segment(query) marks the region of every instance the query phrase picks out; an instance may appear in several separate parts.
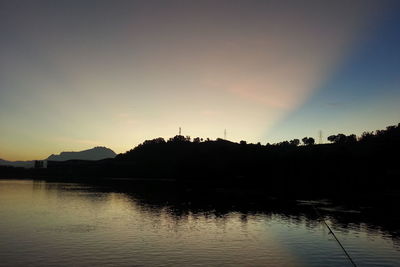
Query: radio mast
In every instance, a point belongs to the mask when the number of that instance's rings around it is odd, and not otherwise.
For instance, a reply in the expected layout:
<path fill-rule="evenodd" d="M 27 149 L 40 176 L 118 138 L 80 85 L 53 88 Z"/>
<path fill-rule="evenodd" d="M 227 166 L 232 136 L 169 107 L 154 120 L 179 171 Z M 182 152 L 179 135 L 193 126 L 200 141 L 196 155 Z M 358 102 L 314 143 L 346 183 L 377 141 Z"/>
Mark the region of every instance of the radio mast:
<path fill-rule="evenodd" d="M 323 143 L 323 139 L 322 130 L 319 130 L 319 144 L 322 144 Z"/>

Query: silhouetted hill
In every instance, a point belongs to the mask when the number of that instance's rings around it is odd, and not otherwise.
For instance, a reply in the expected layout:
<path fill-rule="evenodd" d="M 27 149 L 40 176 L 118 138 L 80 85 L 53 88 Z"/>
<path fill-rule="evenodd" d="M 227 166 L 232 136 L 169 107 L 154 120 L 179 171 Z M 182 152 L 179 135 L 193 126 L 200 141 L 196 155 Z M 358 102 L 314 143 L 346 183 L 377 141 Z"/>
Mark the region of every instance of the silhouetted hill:
<path fill-rule="evenodd" d="M 330 136 L 331 144 L 315 145 L 313 139 L 309 137 L 301 138 L 304 145 L 300 145 L 300 140 L 296 139 L 275 144 L 248 144 L 244 141 L 236 143 L 221 139 L 203 141 L 199 138 L 192 139 L 182 136 L 176 136 L 166 141 L 162 138 L 148 140 L 131 150 L 123 154 L 119 154 L 113 161 L 99 165 L 102 174 L 117 177 L 162 179 L 166 178 L 175 179 L 182 182 L 193 181 L 206 181 L 226 186 L 237 184 L 248 184 L 260 186 L 264 191 L 296 192 L 300 191 L 315 192 L 325 191 L 354 193 L 366 191 L 381 190 L 390 191 L 395 190 L 400 183 L 400 167 L 397 156 L 400 150 L 400 125 L 373 132 L 365 132 L 358 138 L 354 135 L 347 136 L 342 134 Z"/>
<path fill-rule="evenodd" d="M 117 154 L 112 150 L 108 148 L 104 147 L 94 147 L 94 148 L 77 152 L 62 152 L 58 155 L 53 154 L 47 158 L 47 160 L 52 161 L 58 161 L 77 160 L 99 160 L 109 158 L 114 158 Z"/>
<path fill-rule="evenodd" d="M 97 182 L 101 179 L 115 178 L 133 181 L 175 181 L 179 184 L 198 187 L 229 188 L 236 187 L 244 190 L 249 187 L 262 193 L 286 194 L 292 196 L 297 194 L 366 195 L 391 195 L 400 197 L 400 167 L 397 156 L 400 150 L 400 124 L 381 130 L 363 133 L 358 139 L 355 135 L 338 134 L 328 137 L 330 144 L 315 145 L 313 137 L 302 137 L 303 146 L 298 139 L 265 145 L 257 144 L 248 144 L 244 141 L 237 143 L 221 139 L 214 140 L 186 137 L 179 135 L 169 139 L 158 138 L 146 141 L 131 150 L 112 158 L 95 161 L 82 160 L 54 161 L 49 160 L 47 169 L 32 170 L 34 174 L 55 178 L 59 177 L 90 180 Z M 10 168 L 3 171 L 10 174 Z"/>

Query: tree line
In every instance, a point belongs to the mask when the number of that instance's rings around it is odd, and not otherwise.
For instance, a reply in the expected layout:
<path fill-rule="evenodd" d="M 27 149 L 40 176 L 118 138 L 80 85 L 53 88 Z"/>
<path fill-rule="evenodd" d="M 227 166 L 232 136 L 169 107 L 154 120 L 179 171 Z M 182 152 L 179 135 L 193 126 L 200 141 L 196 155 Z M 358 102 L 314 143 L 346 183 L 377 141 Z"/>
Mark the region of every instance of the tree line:
<path fill-rule="evenodd" d="M 335 135 L 331 135 L 327 137 L 327 141 L 334 144 L 350 144 L 358 142 L 366 143 L 385 142 L 390 142 L 395 141 L 399 138 L 400 132 L 400 122 L 398 125 L 388 126 L 383 130 L 369 131 L 363 132 L 361 136 L 357 137 L 355 134 L 351 134 L 347 135 L 340 133 Z M 150 145 L 170 143 L 174 143 L 191 142 L 196 144 L 204 142 L 212 142 L 211 138 L 204 138 L 196 137 L 192 139 L 190 136 L 177 135 L 166 140 L 161 137 L 145 141 L 137 146 L 137 147 L 130 150 L 127 153 L 134 151 L 135 149 Z M 306 146 L 315 145 L 315 139 L 312 137 L 305 137 L 301 139 L 293 139 L 288 141 L 284 141 L 272 144 L 268 143 L 264 146 L 279 146 L 283 147 L 287 146 L 291 146 L 295 147 L 301 145 L 301 144 Z M 221 138 L 217 138 L 214 142 L 223 142 L 227 140 Z M 238 143 L 241 145 L 247 145 L 246 141 L 243 140 Z M 255 145 L 261 146 L 260 141 Z"/>

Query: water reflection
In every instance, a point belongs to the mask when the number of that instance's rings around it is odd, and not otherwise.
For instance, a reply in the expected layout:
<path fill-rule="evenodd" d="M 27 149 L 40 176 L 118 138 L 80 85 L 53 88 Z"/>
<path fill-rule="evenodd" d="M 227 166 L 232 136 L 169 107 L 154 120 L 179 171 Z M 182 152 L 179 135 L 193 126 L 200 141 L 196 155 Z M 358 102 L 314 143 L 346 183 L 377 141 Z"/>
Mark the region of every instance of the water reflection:
<path fill-rule="evenodd" d="M 346 207 L 331 200 L 308 201 L 310 200 L 285 201 L 270 199 L 261 203 L 248 201 L 244 198 L 230 198 L 220 192 L 190 192 L 172 186 L 155 184 L 137 184 L 128 188 L 124 187 L 116 187 L 58 183 L 47 183 L 43 181 L 33 181 L 33 184 L 42 184 L 44 192 L 68 195 L 72 191 L 74 198 L 79 195 L 97 204 L 103 197 L 105 201 L 114 201 L 115 208 L 120 210 L 123 205 L 127 209 L 138 211 L 144 214 L 148 214 L 154 218 L 162 216 L 166 216 L 177 224 L 187 221 L 188 217 L 195 218 L 203 217 L 220 224 L 229 219 L 231 214 L 240 214 L 240 220 L 242 224 L 247 224 L 249 215 L 252 221 L 262 214 L 263 220 L 278 220 L 285 224 L 303 225 L 306 229 L 311 231 L 321 225 L 322 218 L 328 221 L 334 230 L 346 235 L 351 231 L 357 231 L 365 233 L 370 239 L 377 235 L 391 239 L 398 250 L 400 246 L 400 232 L 399 221 L 391 217 L 382 216 L 386 212 L 377 208 L 357 206 Z M 324 217 L 319 219 L 311 205 L 316 206 Z"/>
<path fill-rule="evenodd" d="M 399 236 L 398 225 L 372 211 L 361 207 L 347 207 L 331 201 L 285 201 L 274 199 L 264 199 L 260 201 L 225 194 L 201 191 L 197 192 L 165 185 L 137 185 L 129 187 L 97 186 L 68 183 L 49 183 L 42 181 L 30 181 L 0 180 L 0 239 L 5 241 L 0 243 L 0 265 L 87 265 L 91 264 L 112 265 L 209 265 L 316 266 L 345 266 L 349 263 L 310 205 L 316 205 L 342 241 L 356 262 L 363 266 L 382 264 L 395 266 L 400 261 Z"/>

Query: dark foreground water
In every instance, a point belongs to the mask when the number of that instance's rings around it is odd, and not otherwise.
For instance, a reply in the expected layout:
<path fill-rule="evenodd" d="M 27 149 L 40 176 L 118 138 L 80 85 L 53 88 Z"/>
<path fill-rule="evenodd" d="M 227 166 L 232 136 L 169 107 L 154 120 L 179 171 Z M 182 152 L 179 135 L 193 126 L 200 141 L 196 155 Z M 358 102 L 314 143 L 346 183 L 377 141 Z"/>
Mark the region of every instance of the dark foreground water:
<path fill-rule="evenodd" d="M 316 205 L 321 214 L 359 266 L 400 266 L 400 243 L 396 226 L 386 226 L 367 219 L 363 216 L 364 207 L 349 210 L 326 201 L 318 202 L 300 201 L 283 205 L 276 201 L 260 204 L 237 205 L 226 199 L 220 203 L 202 201 L 198 203 L 186 197 L 180 198 L 161 187 L 159 198 L 157 190 L 132 187 L 129 191 L 69 183 L 47 183 L 43 181 L 19 180 L 0 180 L 0 266 L 89 266 L 234 266 L 351 266 L 342 250 L 312 208 L 311 204 Z M 386 218 L 389 225 L 391 218 Z"/>

